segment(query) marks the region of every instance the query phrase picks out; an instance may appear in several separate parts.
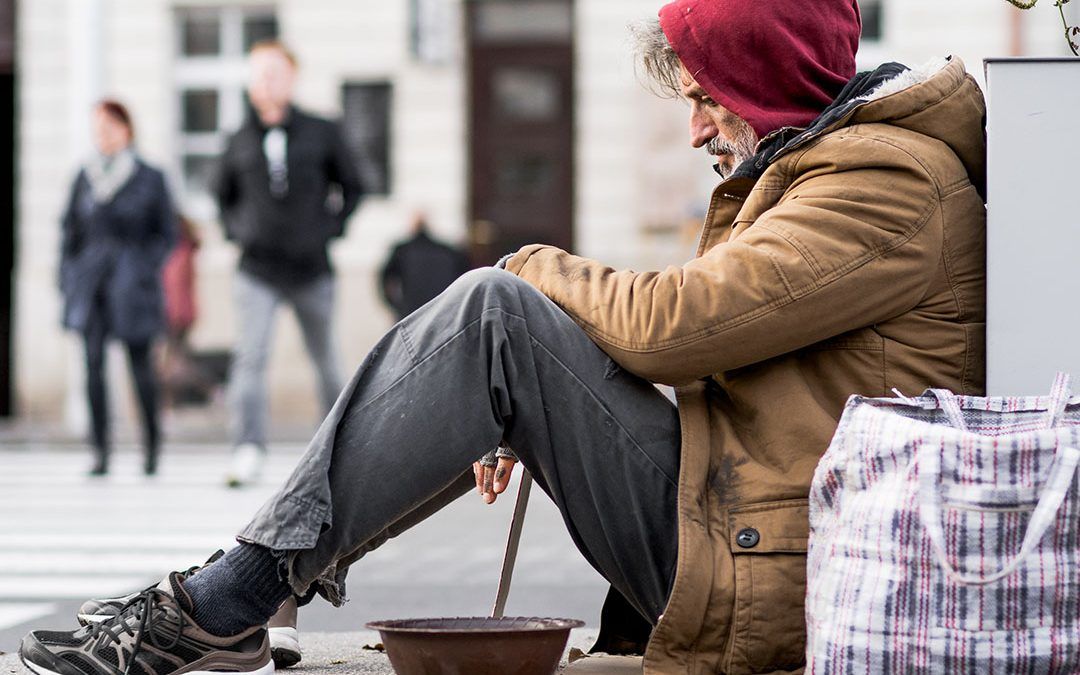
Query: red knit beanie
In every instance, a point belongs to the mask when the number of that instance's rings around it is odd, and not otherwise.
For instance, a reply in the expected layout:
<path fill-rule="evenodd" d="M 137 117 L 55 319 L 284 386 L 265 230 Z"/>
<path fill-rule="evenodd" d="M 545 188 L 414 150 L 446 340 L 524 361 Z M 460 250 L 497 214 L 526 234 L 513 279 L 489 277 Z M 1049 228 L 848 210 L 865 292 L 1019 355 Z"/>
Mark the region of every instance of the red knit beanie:
<path fill-rule="evenodd" d="M 805 3 L 788 0 L 676 0 L 659 10 L 661 28 L 685 68 L 714 100 L 749 123 L 760 137 L 786 126 L 804 127 L 816 118 L 855 74 L 855 57 L 862 27 L 857 0 L 811 0 Z"/>

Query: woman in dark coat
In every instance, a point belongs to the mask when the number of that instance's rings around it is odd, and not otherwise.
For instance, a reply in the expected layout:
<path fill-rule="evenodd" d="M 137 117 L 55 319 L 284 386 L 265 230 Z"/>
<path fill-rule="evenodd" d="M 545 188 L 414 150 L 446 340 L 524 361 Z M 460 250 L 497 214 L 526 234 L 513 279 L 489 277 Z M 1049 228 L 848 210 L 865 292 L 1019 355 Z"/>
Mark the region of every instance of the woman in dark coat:
<path fill-rule="evenodd" d="M 93 131 L 97 151 L 76 176 L 63 221 L 60 278 L 65 301 L 64 326 L 80 332 L 85 340 L 87 388 L 92 423 L 92 440 L 95 454 L 91 475 L 107 473 L 110 446 L 107 395 L 104 373 L 106 341 L 111 337 L 125 343 L 141 409 L 145 455 L 144 472 L 155 474 L 160 441 L 157 414 L 157 385 L 152 358 L 152 341 L 164 326 L 161 268 L 174 242 L 176 218 L 163 175 L 137 157 L 132 147 L 134 132 L 131 118 L 124 105 L 105 99 L 94 108 Z"/>

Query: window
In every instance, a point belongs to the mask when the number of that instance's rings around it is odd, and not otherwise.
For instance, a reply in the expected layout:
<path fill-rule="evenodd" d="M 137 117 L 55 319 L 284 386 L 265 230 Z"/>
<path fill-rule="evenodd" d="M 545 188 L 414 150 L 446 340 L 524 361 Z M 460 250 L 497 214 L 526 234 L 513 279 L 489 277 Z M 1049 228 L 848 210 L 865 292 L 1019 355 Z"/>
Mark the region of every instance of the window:
<path fill-rule="evenodd" d="M 250 14 L 243 19 L 243 47 L 245 54 L 255 44 L 261 41 L 276 38 L 278 34 L 278 28 L 276 19 L 273 14 Z"/>
<path fill-rule="evenodd" d="M 347 142 L 357 162 L 365 193 L 371 195 L 388 195 L 391 189 L 390 172 L 390 120 L 392 88 L 389 82 L 347 83 L 343 86 L 343 127 Z"/>
<path fill-rule="evenodd" d="M 278 22 L 272 7 L 193 7 L 177 9 L 175 16 L 175 56 L 177 147 L 176 165 L 183 179 L 184 207 L 193 217 L 206 219 L 215 217 L 216 207 L 208 191 L 209 182 L 229 134 L 242 124 L 245 112 L 246 53 L 253 43 L 278 36 Z"/>
<path fill-rule="evenodd" d="M 875 42 L 884 40 L 883 19 L 883 8 L 884 0 L 859 0 L 860 9 L 862 21 L 862 28 L 861 39 L 864 43 L 868 41 Z"/>
<path fill-rule="evenodd" d="M 214 132 L 217 128 L 219 101 L 219 92 L 214 89 L 206 89 L 200 90 L 193 89 L 182 92 L 182 132 Z"/>
<path fill-rule="evenodd" d="M 221 52 L 220 30 L 220 17 L 215 14 L 199 13 L 188 13 L 180 21 L 180 38 L 181 52 L 186 56 L 216 56 Z"/>
<path fill-rule="evenodd" d="M 409 6 L 410 18 L 409 38 L 411 55 L 421 63 L 435 64 L 446 63 L 452 58 L 457 27 L 455 23 L 456 15 L 449 0 L 410 0 Z"/>
<path fill-rule="evenodd" d="M 564 0 L 503 0 L 496 2 L 477 3 L 472 14 L 472 33 L 475 40 L 485 43 L 569 42 L 573 37 L 573 9 L 571 3 Z"/>

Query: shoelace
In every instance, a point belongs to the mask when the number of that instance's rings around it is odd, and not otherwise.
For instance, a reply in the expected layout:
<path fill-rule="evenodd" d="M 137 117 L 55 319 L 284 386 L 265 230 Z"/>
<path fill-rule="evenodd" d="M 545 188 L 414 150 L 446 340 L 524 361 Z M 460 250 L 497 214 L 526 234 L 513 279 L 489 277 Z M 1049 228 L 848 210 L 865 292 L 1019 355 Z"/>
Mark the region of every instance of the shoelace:
<path fill-rule="evenodd" d="M 134 637 L 135 641 L 131 651 L 126 660 L 124 675 L 128 675 L 140 651 L 145 637 L 149 635 L 150 642 L 155 648 L 166 652 L 176 647 L 179 643 L 185 624 L 184 614 L 175 598 L 171 594 L 156 587 L 145 590 L 126 603 L 117 616 L 104 622 L 88 625 L 90 639 L 96 639 L 103 634 L 109 636 L 109 644 L 101 646 L 105 647 L 112 643 L 119 645 L 123 634 Z M 154 630 L 156 623 L 165 617 L 165 604 L 175 607 L 178 620 L 175 634 L 170 643 L 162 644 Z M 134 632 L 129 622 L 137 618 L 138 626 Z"/>

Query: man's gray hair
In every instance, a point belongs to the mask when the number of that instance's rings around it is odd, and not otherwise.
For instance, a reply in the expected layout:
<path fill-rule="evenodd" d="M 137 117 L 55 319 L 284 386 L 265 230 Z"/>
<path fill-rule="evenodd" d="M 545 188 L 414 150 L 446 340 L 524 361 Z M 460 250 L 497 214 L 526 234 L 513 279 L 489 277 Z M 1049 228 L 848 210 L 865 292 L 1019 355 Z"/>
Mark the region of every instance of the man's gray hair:
<path fill-rule="evenodd" d="M 681 92 L 680 61 L 662 29 L 658 18 L 632 23 L 629 28 L 633 41 L 639 69 L 649 81 L 651 89 L 661 96 L 678 98 Z"/>

